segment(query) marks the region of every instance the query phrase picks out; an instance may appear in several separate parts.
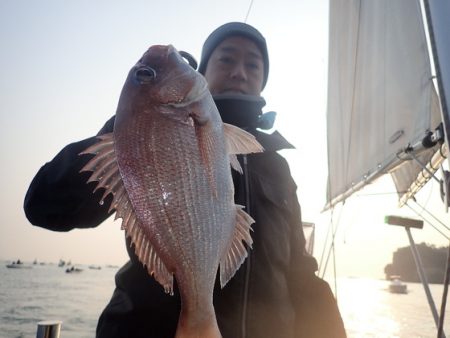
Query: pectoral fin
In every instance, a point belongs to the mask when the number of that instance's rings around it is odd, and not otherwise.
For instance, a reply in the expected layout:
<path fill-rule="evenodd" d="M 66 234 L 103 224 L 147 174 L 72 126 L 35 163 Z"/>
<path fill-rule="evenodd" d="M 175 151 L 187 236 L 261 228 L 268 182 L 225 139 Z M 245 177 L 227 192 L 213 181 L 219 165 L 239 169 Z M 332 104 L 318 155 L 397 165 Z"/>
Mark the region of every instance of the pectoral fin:
<path fill-rule="evenodd" d="M 132 206 L 120 175 L 115 153 L 113 133 L 99 136 L 100 141 L 88 148 L 80 154 L 95 154 L 95 156 L 83 167 L 81 171 L 93 171 L 88 182 L 99 181 L 94 191 L 103 187 L 105 191 L 100 201 L 102 204 L 107 194 L 113 194 L 113 199 L 109 211 L 116 210 L 115 219 L 122 218 L 121 228 L 125 231 L 127 236 L 131 237 L 131 241 L 135 246 L 135 252 L 141 263 L 147 267 L 148 273 L 153 276 L 164 288 L 167 293 L 173 294 L 173 275 L 167 268 L 160 258 L 152 245 L 149 237 L 140 225 Z"/>
<path fill-rule="evenodd" d="M 244 154 L 255 153 L 264 151 L 264 149 L 254 136 L 242 129 L 230 124 L 223 123 L 225 137 L 228 153 L 230 157 L 230 162 L 232 167 L 239 172 L 242 173 L 242 169 L 236 157 L 237 154 Z"/>
<path fill-rule="evenodd" d="M 224 287 L 229 280 L 230 280 L 247 256 L 247 250 L 245 243 L 251 248 L 253 241 L 250 234 L 251 226 L 254 221 L 251 216 L 244 211 L 240 205 L 236 205 L 236 224 L 232 240 L 224 256 L 220 262 L 220 277 L 221 287 Z"/>

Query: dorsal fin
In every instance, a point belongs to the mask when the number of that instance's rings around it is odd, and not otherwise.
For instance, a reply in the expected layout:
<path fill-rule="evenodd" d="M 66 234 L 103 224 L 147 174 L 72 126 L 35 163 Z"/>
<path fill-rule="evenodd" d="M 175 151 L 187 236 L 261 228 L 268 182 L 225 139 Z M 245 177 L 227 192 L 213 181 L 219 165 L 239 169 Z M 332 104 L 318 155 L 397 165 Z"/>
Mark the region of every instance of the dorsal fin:
<path fill-rule="evenodd" d="M 251 216 L 247 214 L 243 209 L 242 211 L 243 206 L 236 205 L 236 226 L 235 226 L 232 240 L 225 254 L 221 259 L 220 264 L 220 279 L 221 287 L 224 287 L 235 273 L 247 256 L 247 249 L 244 243 L 245 242 L 251 249 L 253 241 L 250 234 L 251 226 L 254 221 Z"/>
<path fill-rule="evenodd" d="M 264 151 L 264 149 L 261 145 L 256 139 L 253 135 L 240 128 L 230 124 L 223 123 L 225 137 L 227 148 L 228 153 L 230 157 L 230 162 L 232 167 L 239 172 L 242 173 L 242 169 L 236 157 L 237 154 L 244 154 L 255 153 Z"/>
<path fill-rule="evenodd" d="M 99 181 L 94 191 L 103 187 L 105 191 L 100 201 L 102 203 L 107 195 L 113 194 L 113 199 L 109 211 L 116 210 L 115 219 L 122 218 L 121 228 L 125 231 L 127 236 L 131 237 L 131 241 L 135 246 L 135 252 L 140 261 L 147 269 L 149 274 L 153 276 L 164 288 L 167 293 L 173 294 L 173 275 L 167 268 L 158 255 L 151 243 L 150 239 L 141 226 L 136 216 L 120 175 L 115 153 L 113 133 L 100 135 L 100 141 L 89 147 L 80 154 L 96 154 L 80 171 L 94 171 L 87 182 Z"/>

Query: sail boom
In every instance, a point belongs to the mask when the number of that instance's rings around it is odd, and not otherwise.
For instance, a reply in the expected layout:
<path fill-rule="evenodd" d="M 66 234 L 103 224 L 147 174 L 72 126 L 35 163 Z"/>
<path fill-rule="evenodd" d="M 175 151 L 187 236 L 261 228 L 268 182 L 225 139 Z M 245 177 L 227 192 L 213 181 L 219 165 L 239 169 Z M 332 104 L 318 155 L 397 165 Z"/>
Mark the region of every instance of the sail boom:
<path fill-rule="evenodd" d="M 349 188 L 325 205 L 323 212 L 333 207 L 337 204 L 344 201 L 353 194 L 367 185 L 373 182 L 378 178 L 386 174 L 391 174 L 396 184 L 397 190 L 399 194 L 399 207 L 403 206 L 413 196 L 431 179 L 433 174 L 437 171 L 440 165 L 448 157 L 448 148 L 445 143 L 431 148 L 424 147 L 423 142 L 418 142 L 413 146 L 408 146 L 398 151 L 395 155 L 388 159 L 383 163 L 379 164 L 376 169 L 362 176 L 360 180 L 351 184 Z M 398 182 L 398 175 L 400 170 L 407 165 L 412 164 L 419 167 L 416 160 L 418 157 L 426 162 L 426 167 L 419 172 L 416 178 L 415 178 L 407 189 L 402 182 Z M 400 176 L 405 174 L 401 171 Z"/>
<path fill-rule="evenodd" d="M 414 197 L 415 194 L 432 178 L 432 174 L 436 173 L 440 166 L 448 156 L 448 148 L 444 142 L 439 149 L 439 150 L 435 152 L 431 159 L 426 165 L 426 169 L 424 168 L 418 175 L 415 181 L 411 185 L 407 192 L 402 195 L 399 201 L 399 207 L 404 206 L 410 198 Z"/>
<path fill-rule="evenodd" d="M 383 163 L 379 164 L 376 170 L 363 176 L 360 181 L 353 182 L 349 188 L 342 193 L 336 196 L 327 203 L 322 211 L 326 211 L 332 208 L 339 203 L 344 201 L 356 192 L 360 190 L 365 186 L 371 183 L 380 177 L 388 173 L 395 168 L 402 164 L 405 160 L 395 156 Z"/>

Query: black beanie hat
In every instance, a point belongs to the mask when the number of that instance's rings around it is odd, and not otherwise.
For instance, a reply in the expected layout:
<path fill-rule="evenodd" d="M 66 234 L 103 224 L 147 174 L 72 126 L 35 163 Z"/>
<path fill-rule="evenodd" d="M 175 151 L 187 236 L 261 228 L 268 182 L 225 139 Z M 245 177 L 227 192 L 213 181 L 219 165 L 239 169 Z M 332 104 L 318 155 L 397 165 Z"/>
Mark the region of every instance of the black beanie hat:
<path fill-rule="evenodd" d="M 251 40 L 255 43 L 262 53 L 264 66 L 264 75 L 262 89 L 265 87 L 267 81 L 269 68 L 269 61 L 267 47 L 265 39 L 259 31 L 253 27 L 245 23 L 239 22 L 230 22 L 219 27 L 210 34 L 203 45 L 200 64 L 198 70 L 201 74 L 205 74 L 207 65 L 210 57 L 215 48 L 225 39 L 232 36 L 242 36 Z"/>

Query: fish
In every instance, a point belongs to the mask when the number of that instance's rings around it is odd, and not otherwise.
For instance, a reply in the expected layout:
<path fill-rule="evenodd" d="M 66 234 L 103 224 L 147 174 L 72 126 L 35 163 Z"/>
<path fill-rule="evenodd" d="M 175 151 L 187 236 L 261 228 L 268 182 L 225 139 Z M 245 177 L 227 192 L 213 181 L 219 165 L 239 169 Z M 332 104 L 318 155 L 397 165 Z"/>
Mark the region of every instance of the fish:
<path fill-rule="evenodd" d="M 99 136 L 98 142 L 84 150 L 81 154 L 95 154 L 81 170 L 92 172 L 88 182 L 98 181 L 95 189 L 105 189 L 100 205 L 109 194 L 114 195 L 109 209 L 116 212 L 115 219 L 122 218 L 121 227 L 134 245 L 136 255 L 151 276 L 160 283 L 166 292 L 173 295 L 174 277 L 182 300 L 175 338 L 221 338 L 213 305 L 213 291 L 217 274 L 222 287 L 228 282 L 248 255 L 248 251 L 252 246 L 251 227 L 255 220 L 245 212 L 243 206 L 234 204 L 234 188 L 232 178 L 232 169 L 243 172 L 235 155 L 263 152 L 263 148 L 251 134 L 235 126 L 222 122 L 204 77 L 188 64 L 173 45 L 152 45 L 130 70 L 119 98 L 113 132 Z"/>

